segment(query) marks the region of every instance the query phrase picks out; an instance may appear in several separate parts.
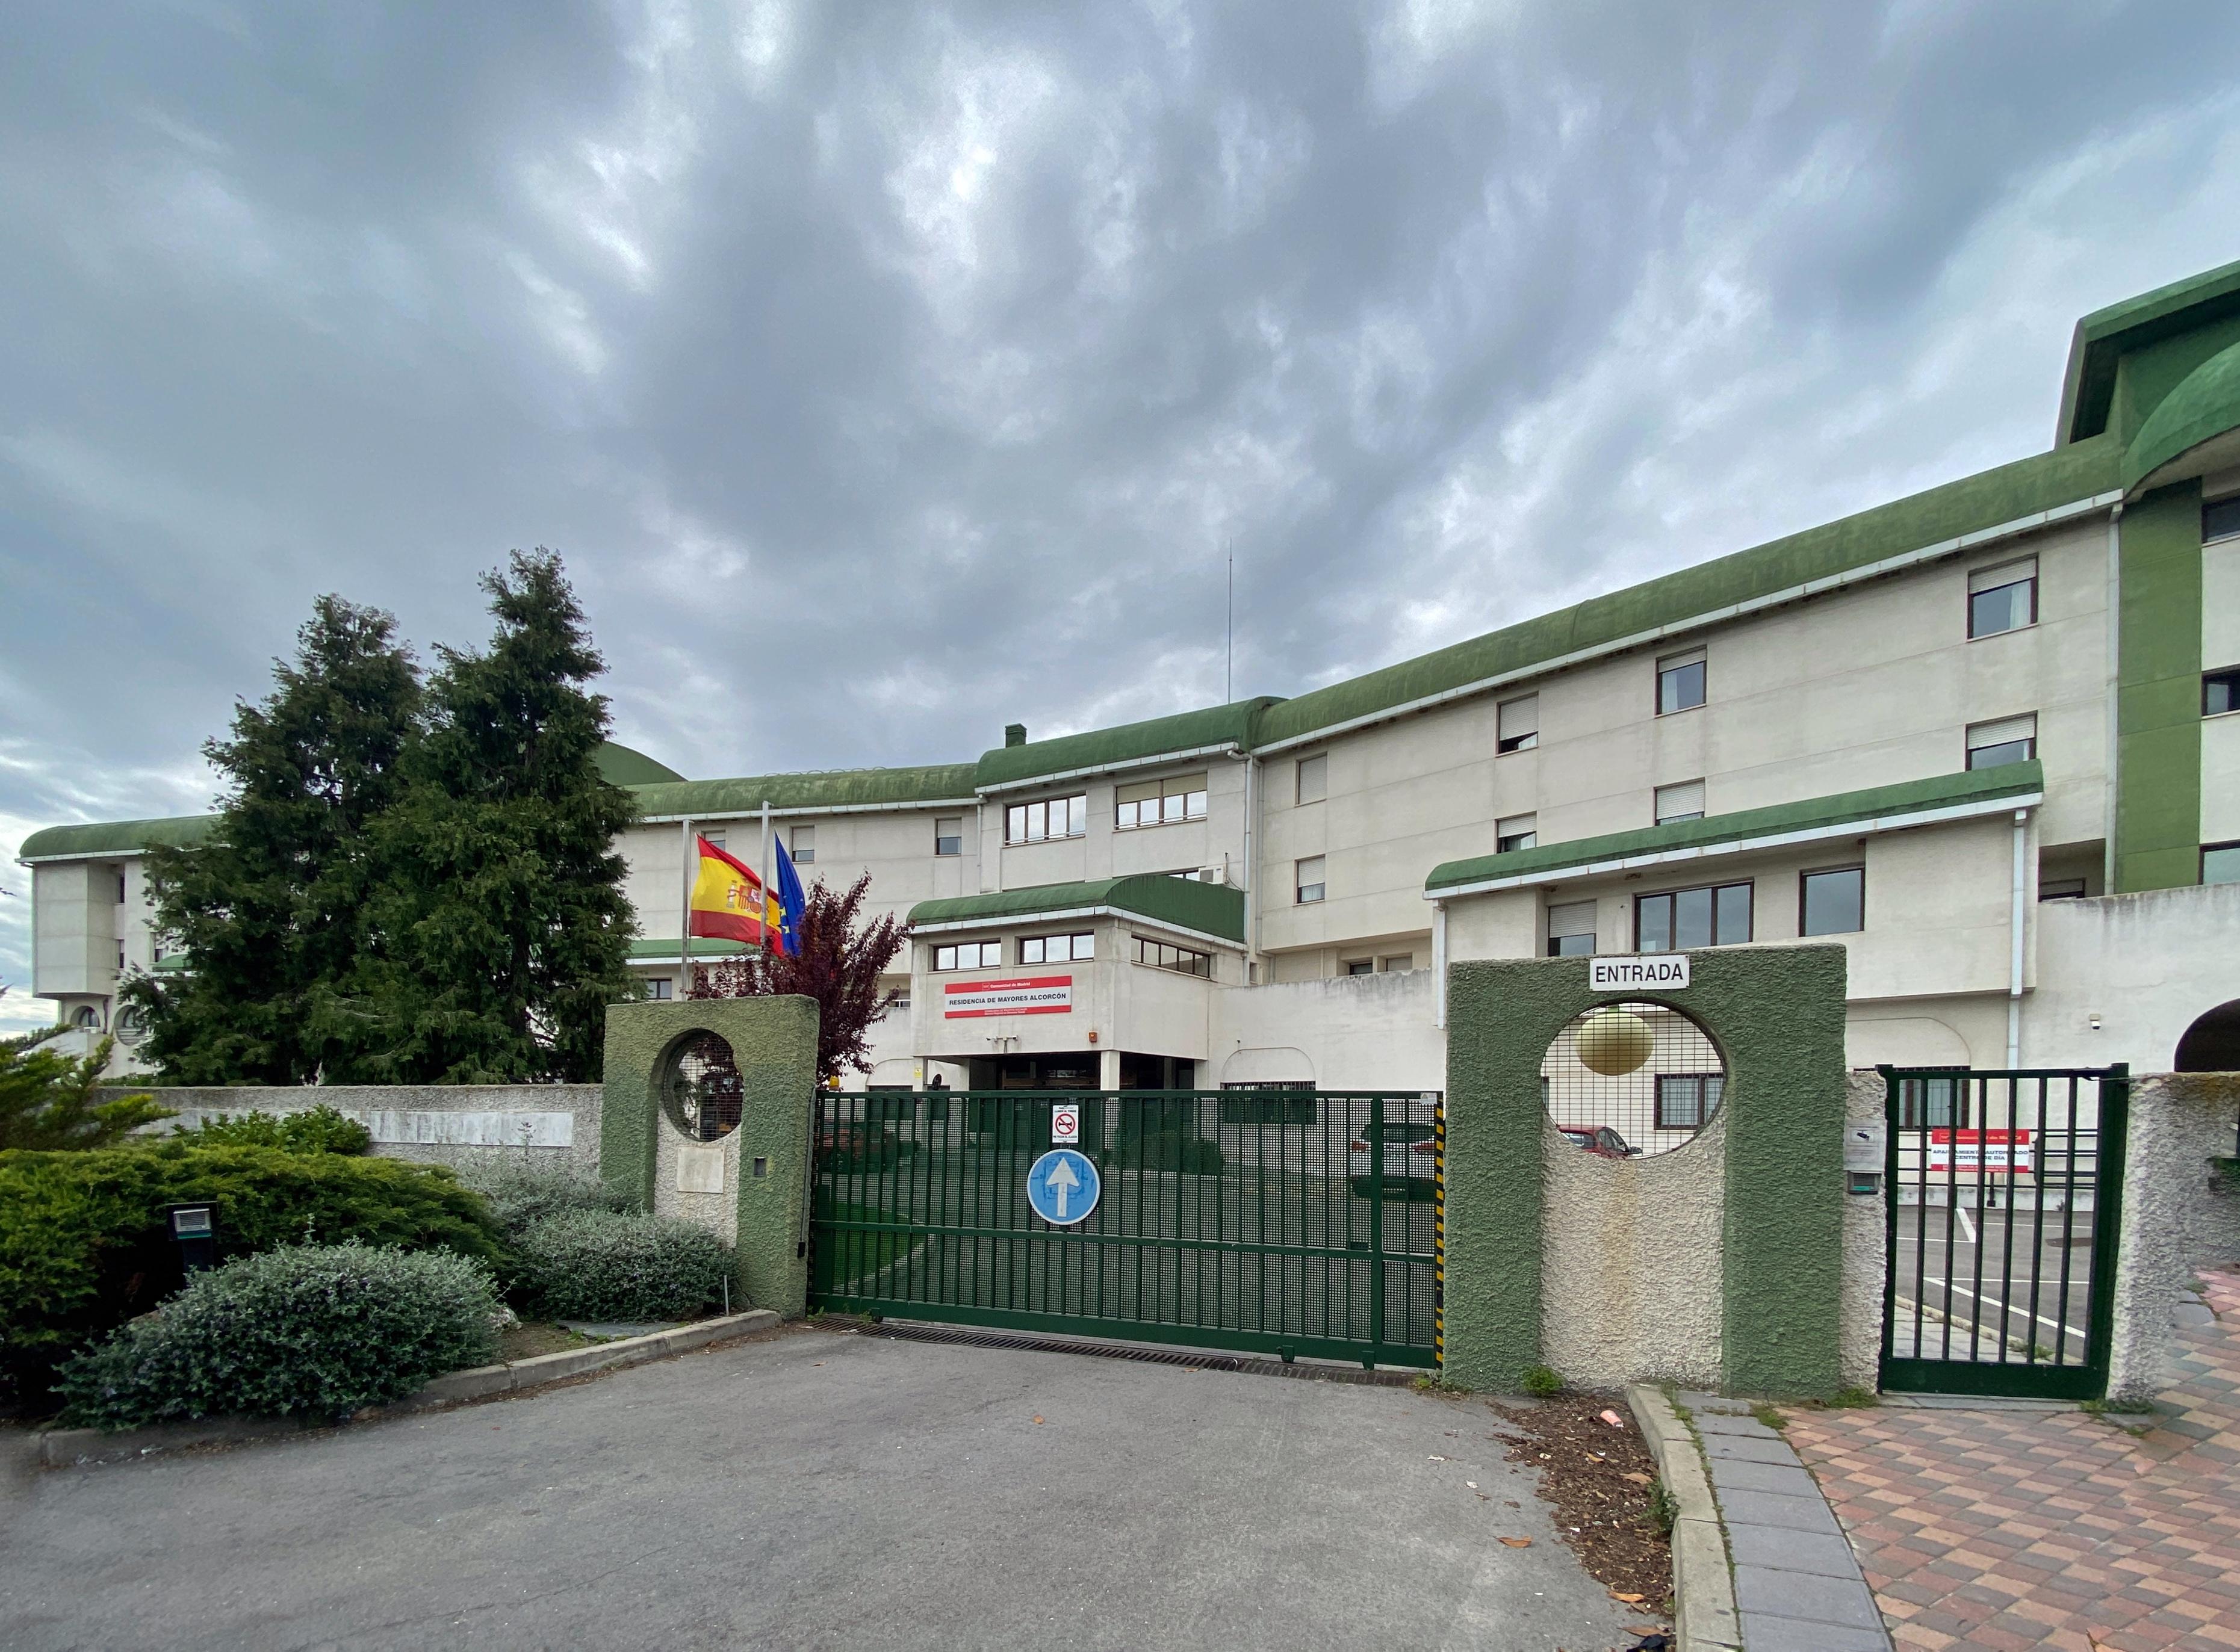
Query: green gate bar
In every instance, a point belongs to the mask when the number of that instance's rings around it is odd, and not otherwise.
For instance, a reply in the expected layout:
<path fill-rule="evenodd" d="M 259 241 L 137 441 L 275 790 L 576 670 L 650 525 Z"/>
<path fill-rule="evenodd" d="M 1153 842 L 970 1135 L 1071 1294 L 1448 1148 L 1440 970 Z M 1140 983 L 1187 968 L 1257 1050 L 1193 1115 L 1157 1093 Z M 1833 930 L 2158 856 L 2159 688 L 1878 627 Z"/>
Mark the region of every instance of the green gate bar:
<path fill-rule="evenodd" d="M 873 1091 L 817 1096 L 810 1241 L 810 1303 L 837 1311 L 1411 1367 L 1436 1364 L 1440 1099 L 1436 1094 L 1263 1089 L 1206 1091 Z M 1033 1216 L 1024 1194 L 1028 1169 L 1050 1146 L 1050 1108 L 1063 1102 L 1082 1108 L 1081 1149 L 1099 1167 L 1100 1202 L 1086 1221 L 1060 1229 Z"/>

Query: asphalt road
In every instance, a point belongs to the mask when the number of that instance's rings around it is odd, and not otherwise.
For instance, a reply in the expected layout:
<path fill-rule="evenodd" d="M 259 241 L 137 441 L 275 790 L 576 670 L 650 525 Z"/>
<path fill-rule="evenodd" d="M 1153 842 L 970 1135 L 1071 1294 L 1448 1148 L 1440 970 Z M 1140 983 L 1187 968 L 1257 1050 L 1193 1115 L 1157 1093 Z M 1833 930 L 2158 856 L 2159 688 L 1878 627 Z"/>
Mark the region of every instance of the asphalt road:
<path fill-rule="evenodd" d="M 1918 1207 L 1902 1207 L 1898 1213 L 1897 1295 L 1948 1315 L 1958 1323 L 1950 1329 L 1931 1322 L 1921 1326 L 1923 1356 L 1968 1360 L 1970 1330 L 1980 1324 L 1982 1337 L 1975 1358 L 1997 1359 L 2003 1336 L 2010 1360 L 2026 1356 L 2025 1342 L 2076 1363 L 2087 1356 L 2093 1212 L 2074 1212 L 2067 1225 L 2077 1242 L 2062 1245 L 2062 1212 L 2037 1212 L 2026 1203 L 2022 1209 L 1929 1207 L 1924 1232 Z M 1902 1343 L 1913 1337 L 1912 1316 L 1901 1309 L 1898 1327 Z"/>
<path fill-rule="evenodd" d="M 1299 1647 L 1588 1649 L 1627 1645 L 1626 1616 L 1558 1542 L 1526 1475 L 1507 1464 L 1484 1404 L 1395 1389 L 1212 1372 L 1110 1359 L 946 1346 L 802 1329 L 527 1397 L 270 1444 L 40 1475 L 0 1528 L 0 1644 L 9 1648 L 637 1647 Z"/>

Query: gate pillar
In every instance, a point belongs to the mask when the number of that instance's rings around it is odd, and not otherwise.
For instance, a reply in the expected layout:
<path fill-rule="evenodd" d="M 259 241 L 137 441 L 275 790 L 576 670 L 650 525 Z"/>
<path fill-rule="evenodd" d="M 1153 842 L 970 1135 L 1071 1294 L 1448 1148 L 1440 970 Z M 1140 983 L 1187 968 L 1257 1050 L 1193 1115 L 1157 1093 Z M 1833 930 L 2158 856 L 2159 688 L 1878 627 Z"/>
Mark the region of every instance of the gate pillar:
<path fill-rule="evenodd" d="M 1732 1391 L 1816 1397 L 1839 1388 L 1843 1257 L 1846 952 L 1839 943 L 1707 949 L 1689 953 L 1690 985 L 1670 990 L 1593 990 L 1588 958 L 1469 961 L 1450 966 L 1445 1190 L 1444 1377 L 1463 1386 L 1513 1391 L 1542 1357 L 1542 1328 L 1550 1292 L 1570 1292 L 1592 1312 L 1597 1280 L 1542 1276 L 1548 1154 L 1564 1150 L 1541 1096 L 1542 1061 L 1559 1030 L 1583 1010 L 1623 1001 L 1663 1003 L 1688 1015 L 1718 1044 L 1728 1074 L 1721 1107 L 1723 1197 L 1717 1274 L 1720 1348 L 1699 1351 Z M 1704 1281 L 1675 1279 L 1674 1289 L 1703 1289 Z"/>
<path fill-rule="evenodd" d="M 735 1306 L 769 1307 L 790 1318 L 805 1308 L 810 1116 L 814 1096 L 819 1017 L 813 998 L 786 996 L 643 1002 L 610 1006 L 607 1011 L 600 1167 L 605 1181 L 630 1194 L 640 1208 L 703 1221 L 736 1243 Z M 725 1115 L 706 1124 L 680 1109 L 680 1065 L 690 1055 L 719 1047 L 731 1068 L 717 1087 Z M 722 1044 L 711 1048 L 702 1038 L 711 1033 Z"/>

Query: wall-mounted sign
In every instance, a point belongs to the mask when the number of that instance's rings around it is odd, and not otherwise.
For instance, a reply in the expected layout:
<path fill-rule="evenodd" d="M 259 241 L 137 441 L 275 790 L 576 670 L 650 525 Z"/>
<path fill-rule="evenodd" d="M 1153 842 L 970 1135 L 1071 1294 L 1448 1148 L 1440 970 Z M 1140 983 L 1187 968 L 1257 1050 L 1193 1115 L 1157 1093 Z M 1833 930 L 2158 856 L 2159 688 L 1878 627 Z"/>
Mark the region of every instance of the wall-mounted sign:
<path fill-rule="evenodd" d="M 2033 1162 L 2032 1133 L 2028 1129 L 1931 1129 L 1929 1133 L 1926 1170 L 1968 1176 L 1980 1173 L 2012 1176 L 2030 1174 Z"/>
<path fill-rule="evenodd" d="M 1080 1108 L 1078 1103 L 1057 1103 L 1052 1106 L 1050 1122 L 1051 1142 L 1053 1146 L 1077 1146 L 1080 1139 Z"/>
<path fill-rule="evenodd" d="M 1596 991 L 1641 989 L 1686 989 L 1690 984 L 1690 959 L 1686 954 L 1591 957 L 1590 967 L 1590 987 Z"/>
<path fill-rule="evenodd" d="M 1073 976 L 1065 975 L 957 983 L 944 985 L 943 1018 L 963 1018 L 1070 1012 L 1072 1008 Z"/>

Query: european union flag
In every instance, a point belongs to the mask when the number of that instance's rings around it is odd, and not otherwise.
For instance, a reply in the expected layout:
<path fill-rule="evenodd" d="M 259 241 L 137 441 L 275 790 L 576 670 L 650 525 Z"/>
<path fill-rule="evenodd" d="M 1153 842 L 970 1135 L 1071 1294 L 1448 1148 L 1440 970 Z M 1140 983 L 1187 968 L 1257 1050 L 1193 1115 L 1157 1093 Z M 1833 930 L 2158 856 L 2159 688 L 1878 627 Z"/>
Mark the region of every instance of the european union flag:
<path fill-rule="evenodd" d="M 774 833 L 771 837 L 777 852 L 776 883 L 780 910 L 778 951 L 787 956 L 799 956 L 801 938 L 800 932 L 805 899 L 803 889 L 782 836 Z"/>

